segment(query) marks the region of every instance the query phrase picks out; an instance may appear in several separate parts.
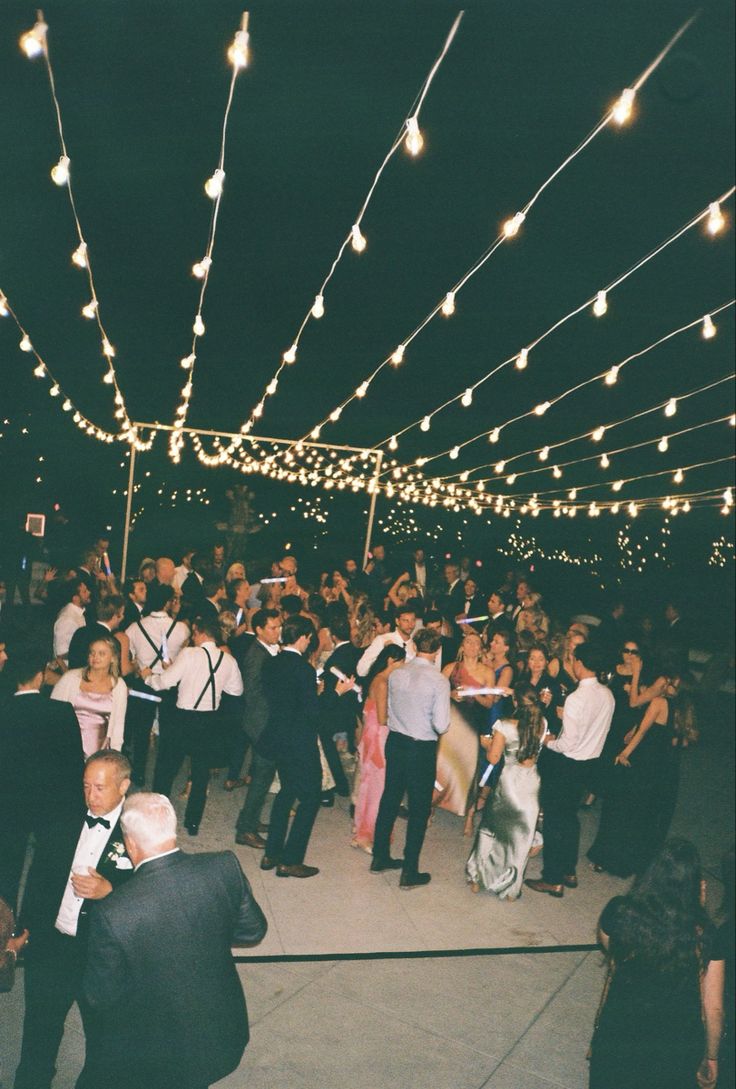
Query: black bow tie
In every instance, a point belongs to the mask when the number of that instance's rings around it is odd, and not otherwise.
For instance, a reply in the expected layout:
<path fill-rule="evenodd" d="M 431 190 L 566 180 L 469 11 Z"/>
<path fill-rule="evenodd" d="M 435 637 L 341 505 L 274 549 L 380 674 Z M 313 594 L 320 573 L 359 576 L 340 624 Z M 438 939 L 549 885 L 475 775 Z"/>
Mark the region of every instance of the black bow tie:
<path fill-rule="evenodd" d="M 105 828 L 109 830 L 111 826 L 110 821 L 104 817 L 95 817 L 89 814 L 85 816 L 86 825 L 91 828 L 97 825 L 101 825 Z"/>

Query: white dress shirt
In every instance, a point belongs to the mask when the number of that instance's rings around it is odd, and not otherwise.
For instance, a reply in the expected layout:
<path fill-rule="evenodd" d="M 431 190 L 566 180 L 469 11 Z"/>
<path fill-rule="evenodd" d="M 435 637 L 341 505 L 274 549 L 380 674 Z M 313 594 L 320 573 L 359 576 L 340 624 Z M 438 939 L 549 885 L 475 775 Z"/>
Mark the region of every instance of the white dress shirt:
<path fill-rule="evenodd" d="M 412 660 L 417 655 L 413 639 L 405 640 L 398 631 L 395 630 L 389 634 L 376 636 L 360 658 L 357 665 L 357 672 L 359 676 L 366 677 L 384 647 L 393 644 L 404 648 L 406 652 L 406 661 Z"/>
<path fill-rule="evenodd" d="M 169 636 L 167 634 L 172 626 L 172 618 L 164 611 L 154 611 L 139 621 L 158 650 L 162 645 L 163 638 L 166 636 L 167 661 L 173 662 L 189 638 L 189 628 L 182 622 L 176 622 Z M 142 667 L 149 667 L 157 655 L 140 629 L 138 623 L 134 623 L 125 630 L 130 642 L 130 654 Z M 159 658 L 152 670 L 155 674 L 163 673 L 163 659 Z"/>
<path fill-rule="evenodd" d="M 547 748 L 578 761 L 594 759 L 600 756 L 613 716 L 615 700 L 611 691 L 594 677 L 581 679 L 577 689 L 566 698 L 563 709 L 562 729 L 558 737 L 547 744 Z"/>
<path fill-rule="evenodd" d="M 192 570 L 183 565 L 176 566 L 172 583 L 177 590 L 181 591 L 184 582 Z"/>
<path fill-rule="evenodd" d="M 68 602 L 60 611 L 54 624 L 53 633 L 53 651 L 55 657 L 67 657 L 71 640 L 77 629 L 85 625 L 85 614 L 83 609 L 72 602 Z"/>
<path fill-rule="evenodd" d="M 146 679 L 146 683 L 157 691 L 170 689 L 178 684 L 177 707 L 182 710 L 195 710 L 196 703 L 210 678 L 210 673 L 206 650 L 214 669 L 221 653 L 213 641 L 208 640 L 198 646 L 185 648 L 179 653 L 174 663 L 160 674 L 153 674 Z M 215 687 L 214 707 L 211 685 L 196 708 L 197 712 L 210 712 L 219 708 L 222 693 L 239 697 L 243 692 L 242 678 L 235 659 L 229 654 L 223 652 L 221 664 L 214 675 Z"/>
<path fill-rule="evenodd" d="M 176 846 L 175 848 L 153 855 L 143 860 L 134 867 L 134 871 L 136 872 L 147 863 L 159 858 L 165 857 L 174 853 L 178 853 L 180 849 Z"/>
<path fill-rule="evenodd" d="M 123 805 L 122 801 L 112 812 L 103 815 L 110 823 L 109 829 L 100 824 L 89 828 L 85 822 L 79 837 L 66 887 L 55 923 L 56 929 L 65 935 L 76 937 L 78 921 L 84 898 L 76 895 L 71 882 L 72 873 L 81 872 L 87 875 L 89 867 L 96 869 L 111 833 L 111 829 L 115 827 L 120 816 Z"/>

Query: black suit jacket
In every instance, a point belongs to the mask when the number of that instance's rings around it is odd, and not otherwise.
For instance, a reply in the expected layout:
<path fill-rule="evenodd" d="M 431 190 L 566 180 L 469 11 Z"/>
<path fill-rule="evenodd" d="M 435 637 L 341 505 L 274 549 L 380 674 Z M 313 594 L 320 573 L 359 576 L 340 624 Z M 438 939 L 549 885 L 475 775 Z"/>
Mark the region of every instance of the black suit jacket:
<path fill-rule="evenodd" d="M 436 598 L 437 607 L 443 617 L 451 623 L 453 623 L 458 613 L 463 610 L 465 598 L 463 582 L 459 580 L 449 593 L 446 588 L 444 593 Z"/>
<path fill-rule="evenodd" d="M 189 855 L 179 852 L 144 863 L 126 886 L 98 904 L 91 922 L 84 993 L 96 1013 L 95 1055 L 104 1056 L 106 1089 L 154 1086 L 165 1085 L 202 1086 L 218 1081 L 237 1067 L 249 1037 L 245 999 L 231 954 L 231 944 L 255 944 L 264 937 L 268 925 L 233 852 Z"/>
<path fill-rule="evenodd" d="M 79 628 L 75 631 L 69 646 L 68 661 L 70 669 L 83 668 L 87 665 L 89 647 L 94 640 L 103 637 L 108 637 L 112 635 L 111 630 L 98 621 L 94 620 Z"/>
<path fill-rule="evenodd" d="M 469 617 L 484 616 L 488 616 L 488 611 L 487 602 L 484 595 L 476 593 L 471 600 L 470 608 L 466 615 Z M 477 632 L 481 631 L 487 621 L 483 621 L 474 625 L 462 624 L 457 625 L 461 633 L 467 631 L 470 627 Z M 463 597 L 458 613 L 462 614 L 465 613 L 465 606 L 467 599 Z"/>
<path fill-rule="evenodd" d="M 289 650 L 282 650 L 279 654 L 264 663 L 262 676 L 269 707 L 268 722 L 259 740 L 258 748 L 267 759 L 298 763 L 308 760 L 319 759 L 317 743 L 319 712 L 316 674 L 314 669 L 303 656 Z"/>
<path fill-rule="evenodd" d="M 350 691 L 339 697 L 336 692 L 337 678 L 329 671 L 334 666 L 348 677 L 357 677 L 357 663 L 363 652 L 347 641 L 335 649 L 325 664 L 323 677 L 324 689 L 320 701 L 321 729 L 329 737 L 337 733 L 347 733 L 349 748 L 354 751 L 356 720 L 360 707 L 356 693 Z"/>
<path fill-rule="evenodd" d="M 257 638 L 251 637 L 247 650 L 242 660 L 241 674 L 243 678 L 244 698 L 243 729 L 254 744 L 261 736 L 267 724 L 269 715 L 269 704 L 264 686 L 263 671 L 267 661 L 273 658 Z"/>

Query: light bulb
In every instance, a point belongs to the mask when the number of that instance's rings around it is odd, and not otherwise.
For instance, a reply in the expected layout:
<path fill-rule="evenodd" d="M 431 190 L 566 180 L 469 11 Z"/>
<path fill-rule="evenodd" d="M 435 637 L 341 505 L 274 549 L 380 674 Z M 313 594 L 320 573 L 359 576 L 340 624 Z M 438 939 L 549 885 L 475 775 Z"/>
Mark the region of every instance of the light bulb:
<path fill-rule="evenodd" d="M 689 512 L 691 508 L 691 504 L 690 504 L 689 500 L 686 500 L 682 508 L 683 512 Z"/>
<path fill-rule="evenodd" d="M 717 331 L 710 314 L 706 314 L 703 318 L 702 327 L 702 335 L 704 339 L 711 339 L 715 336 Z"/>
<path fill-rule="evenodd" d="M 516 474 L 513 473 L 506 477 L 506 483 L 509 485 L 513 485 L 516 480 Z"/>
<path fill-rule="evenodd" d="M 523 348 L 520 352 L 515 361 L 515 368 L 521 371 L 526 368 L 528 364 L 528 356 L 529 348 Z"/>
<path fill-rule="evenodd" d="M 735 427 L 736 427 L 736 414 L 732 414 L 731 418 L 730 416 L 729 422 L 730 426 Z"/>
<path fill-rule="evenodd" d="M 670 417 L 675 416 L 677 409 L 677 399 L 673 397 L 667 402 L 664 411 L 665 416 Z"/>
<path fill-rule="evenodd" d="M 665 435 L 659 442 L 657 447 L 659 451 L 663 453 L 667 451 L 669 447 L 668 439 Z"/>
<path fill-rule="evenodd" d="M 233 41 L 229 47 L 227 53 L 228 60 L 237 71 L 248 66 L 249 58 L 249 34 L 247 30 L 248 18 L 248 13 L 244 11 L 242 19 L 241 27 L 235 34 Z"/>
<path fill-rule="evenodd" d="M 86 319 L 94 319 L 98 306 L 98 301 L 94 298 L 82 308 L 82 314 Z"/>
<path fill-rule="evenodd" d="M 50 387 L 49 391 L 49 395 L 53 397 L 59 396 L 60 392 L 60 388 L 57 383 Z"/>
<path fill-rule="evenodd" d="M 262 416 L 264 408 L 263 403 L 259 402 L 254 408 L 252 414 L 254 418 L 258 419 Z"/>
<path fill-rule="evenodd" d="M 310 437 L 315 440 L 320 438 L 321 431 L 320 426 L 315 426 L 310 433 Z"/>
<path fill-rule="evenodd" d="M 427 414 L 422 420 L 420 426 L 420 430 L 424 432 L 429 432 L 431 425 L 431 418 Z"/>
<path fill-rule="evenodd" d="M 632 88 L 626 88 L 621 94 L 612 110 L 612 119 L 619 125 L 625 124 L 631 117 L 633 110 L 633 106 L 636 94 L 636 90 Z"/>
<path fill-rule="evenodd" d="M 610 509 L 612 514 L 616 514 L 619 512 L 620 508 L 620 503 L 616 502 L 612 504 Z"/>
<path fill-rule="evenodd" d="M 609 386 L 614 385 L 617 381 L 619 369 L 619 366 L 615 365 L 614 364 L 608 372 L 605 377 L 605 384 Z"/>
<path fill-rule="evenodd" d="M 318 294 L 315 298 L 311 311 L 312 318 L 319 319 L 324 316 L 324 298 L 322 294 Z"/>
<path fill-rule="evenodd" d="M 109 370 L 103 377 L 103 381 L 105 384 L 112 385 L 114 380 L 114 374 L 112 370 Z"/>
<path fill-rule="evenodd" d="M 441 307 L 441 311 L 444 316 L 449 317 L 455 313 L 455 292 L 450 290 L 446 295 Z"/>
<path fill-rule="evenodd" d="M 556 479 L 560 479 L 562 476 L 562 472 L 558 465 L 553 465 L 553 475 Z"/>
<path fill-rule="evenodd" d="M 217 168 L 211 177 L 207 179 L 204 186 L 205 192 L 207 196 L 214 200 L 221 196 L 225 177 L 225 173 L 223 169 Z"/>
<path fill-rule="evenodd" d="M 550 401 L 545 401 L 534 408 L 535 415 L 542 417 L 550 407 Z"/>
<path fill-rule="evenodd" d="M 591 433 L 591 437 L 593 441 L 598 442 L 602 440 L 604 436 L 605 432 L 605 426 L 600 425 Z"/>
<path fill-rule="evenodd" d="M 69 180 L 69 174 L 70 160 L 68 156 L 62 155 L 50 172 L 51 180 L 58 186 L 63 186 L 67 184 Z"/>
<path fill-rule="evenodd" d="M 460 400 L 461 405 L 464 407 L 469 407 L 472 403 L 473 395 L 473 391 L 472 387 L 467 387 Z"/>
<path fill-rule="evenodd" d="M 47 25 L 43 21 L 39 19 L 31 30 L 21 35 L 19 42 L 21 48 L 25 54 L 29 59 L 33 59 L 41 55 L 44 51 L 46 44 Z"/>
<path fill-rule="evenodd" d="M 71 410 L 73 406 L 71 401 L 67 397 L 62 405 L 62 409 L 67 412 Z"/>
<path fill-rule="evenodd" d="M 353 250 L 358 253 L 363 252 L 367 245 L 365 237 L 362 233 L 359 225 L 355 223 L 351 229 L 351 245 Z"/>
<path fill-rule="evenodd" d="M 406 125 L 407 133 L 405 141 L 406 150 L 413 156 L 417 156 L 422 150 L 424 144 L 424 140 L 418 124 L 418 120 L 415 116 L 407 119 Z"/>
<path fill-rule="evenodd" d="M 7 301 L 7 299 L 4 293 L 0 291 L 0 316 L 4 317 L 8 316 L 9 312 Z"/>
<path fill-rule="evenodd" d="M 684 476 L 682 469 L 678 469 L 675 473 L 673 477 L 674 483 L 679 484 L 683 482 Z"/>
<path fill-rule="evenodd" d="M 183 369 L 187 370 L 191 368 L 195 361 L 196 357 L 194 353 L 182 358 L 180 361 L 180 365 Z"/>
<path fill-rule="evenodd" d="M 192 274 L 198 279 L 204 279 L 211 267 L 212 261 L 211 257 L 206 256 L 200 261 L 195 263 L 192 267 Z"/>
<path fill-rule="evenodd" d="M 606 290 L 602 290 L 597 292 L 596 298 L 593 305 L 593 312 L 596 317 L 601 317 L 608 311 L 607 294 Z"/>
<path fill-rule="evenodd" d="M 283 353 L 283 362 L 288 365 L 295 363 L 297 354 L 297 346 L 294 342 L 289 349 Z"/>
<path fill-rule="evenodd" d="M 505 468 L 506 462 L 503 460 L 501 460 L 495 464 L 494 468 L 494 472 L 498 474 L 502 474 Z"/>
<path fill-rule="evenodd" d="M 539 460 L 544 462 L 548 460 L 550 451 L 550 446 L 545 446 L 539 452 Z"/>
<path fill-rule="evenodd" d="M 397 450 L 398 446 L 398 442 L 396 436 L 392 435 L 390 439 L 388 444 L 388 448 L 392 451 Z"/>
<path fill-rule="evenodd" d="M 269 396 L 273 396 L 276 392 L 278 387 L 278 379 L 274 377 L 271 381 L 266 388 L 266 392 Z"/>
<path fill-rule="evenodd" d="M 576 499 L 577 495 L 577 489 L 573 488 L 568 493 L 568 498 L 573 501 Z"/>
<path fill-rule="evenodd" d="M 504 222 L 502 229 L 506 238 L 512 238 L 516 236 L 526 217 L 525 213 L 521 212 L 517 212 L 514 216 Z"/>
<path fill-rule="evenodd" d="M 28 334 L 24 334 L 19 344 L 20 350 L 27 353 L 32 351 L 32 344 Z"/>
<path fill-rule="evenodd" d="M 34 369 L 33 373 L 36 377 L 41 378 L 45 375 L 45 367 L 43 363 L 39 363 Z"/>
<path fill-rule="evenodd" d="M 723 496 L 724 502 L 729 506 L 733 506 L 733 492 L 731 487 L 729 487 L 724 491 Z"/>
<path fill-rule="evenodd" d="M 456 445 L 449 451 L 449 455 L 450 459 L 455 460 L 459 457 L 460 447 Z"/>
<path fill-rule="evenodd" d="M 425 457 L 420 457 L 416 459 L 415 463 L 418 467 L 422 467 L 426 464 L 428 459 Z"/>
<path fill-rule="evenodd" d="M 330 421 L 334 422 L 338 421 L 342 413 L 342 407 L 337 407 L 330 413 L 329 417 Z"/>
<path fill-rule="evenodd" d="M 719 202 L 713 202 L 709 204 L 708 216 L 706 223 L 706 228 L 709 234 L 713 236 L 719 232 L 725 225 L 725 219 L 721 210 Z"/>
<path fill-rule="evenodd" d="M 607 469 L 610 465 L 610 461 L 607 454 L 604 453 L 601 457 L 599 463 L 601 468 Z"/>
<path fill-rule="evenodd" d="M 635 503 L 630 502 L 627 508 L 628 512 L 631 517 L 636 517 L 638 514 L 638 509 Z"/>
<path fill-rule="evenodd" d="M 202 318 L 201 314 L 198 313 L 195 318 L 193 325 L 193 332 L 195 336 L 200 337 L 204 335 L 205 331 L 205 325 Z"/>
<path fill-rule="evenodd" d="M 365 397 L 368 391 L 369 387 L 368 381 L 364 381 L 356 388 L 355 393 L 356 397 L 361 398 Z"/>
<path fill-rule="evenodd" d="M 390 358 L 391 363 L 396 366 L 400 365 L 404 359 L 405 345 L 400 343 L 392 354 Z"/>
<path fill-rule="evenodd" d="M 103 338 L 102 349 L 104 355 L 108 358 L 113 358 L 116 354 L 114 348 L 106 337 Z"/>
<path fill-rule="evenodd" d="M 72 255 L 72 261 L 78 268 L 87 268 L 88 263 L 87 258 L 87 246 L 85 242 L 81 242 Z"/>
<path fill-rule="evenodd" d="M 489 441 L 494 444 L 498 442 L 500 437 L 500 428 L 496 427 L 490 431 L 489 436 Z"/>

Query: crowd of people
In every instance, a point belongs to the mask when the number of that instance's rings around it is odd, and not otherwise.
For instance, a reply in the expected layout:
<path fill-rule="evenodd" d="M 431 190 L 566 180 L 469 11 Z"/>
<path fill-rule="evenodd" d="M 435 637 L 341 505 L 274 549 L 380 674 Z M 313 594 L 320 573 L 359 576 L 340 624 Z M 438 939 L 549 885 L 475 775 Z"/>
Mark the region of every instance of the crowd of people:
<path fill-rule="evenodd" d="M 666 601 L 659 627 L 616 598 L 600 618 L 546 612 L 544 592 L 525 571 L 491 571 L 449 556 L 436 568 L 420 546 L 399 561 L 376 544 L 365 567 L 349 556 L 307 581 L 291 552 L 257 569 L 217 544 L 205 551 L 145 558 L 122 586 L 111 569 L 108 538 L 98 537 L 72 568 L 51 568 L 34 592 L 39 609 L 22 602 L 0 636 L 0 897 L 16 912 L 30 837 L 37 844 L 8 957 L 22 951 L 24 927 L 52 936 L 34 943 L 27 959 L 25 1041 L 15 1089 L 49 1087 L 67 1010 L 80 993 L 87 1028 L 101 976 L 82 982 L 85 962 L 59 936 L 75 941 L 88 903 L 109 896 L 118 870 L 132 869 L 122 798 L 158 798 L 159 846 L 173 839 L 161 807 L 186 763 L 184 829 L 195 838 L 205 817 L 208 788 L 243 792 L 234 841 L 259 853 L 261 869 L 283 878 L 312 879 L 320 870 L 305 861 L 319 809 L 346 797 L 351 821 L 345 840 L 368 854 L 371 873 L 398 870 L 401 890 L 421 888 L 432 880 L 419 863 L 427 826 L 437 808 L 456 815 L 467 838 L 466 878 L 471 891 L 514 901 L 525 891 L 560 899 L 578 887 L 579 807 L 600 804 L 600 822 L 587 858 L 593 870 L 637 879 L 630 897 L 609 906 L 601 922 L 602 940 L 619 966 L 595 1031 L 591 1085 L 624 1084 L 604 1041 L 626 975 L 659 970 L 652 952 L 628 951 L 625 920 L 652 907 L 649 888 L 656 886 L 676 801 L 682 752 L 698 740 L 697 706 L 688 664 L 689 634 L 677 600 Z M 693 907 L 679 964 L 696 955 L 706 994 L 717 991 L 707 965 L 720 960 L 704 937 L 704 919 Z M 685 1084 L 716 1085 L 717 1016 L 705 1009 L 706 1042 Z M 91 852 L 75 840 L 60 850 L 55 836 L 77 824 L 86 801 L 88 833 L 102 815 L 106 826 Z M 407 819 L 403 857 L 391 856 L 398 818 Z M 543 851 L 542 878 L 524 879 L 528 859 Z M 94 807 L 95 776 L 112 807 Z M 53 798 L 52 836 L 48 814 L 34 800 Z M 93 1062 L 78 1085 L 94 1087 Z M 682 848 L 682 872 L 698 865 Z M 268 792 L 276 794 L 264 824 Z"/>

